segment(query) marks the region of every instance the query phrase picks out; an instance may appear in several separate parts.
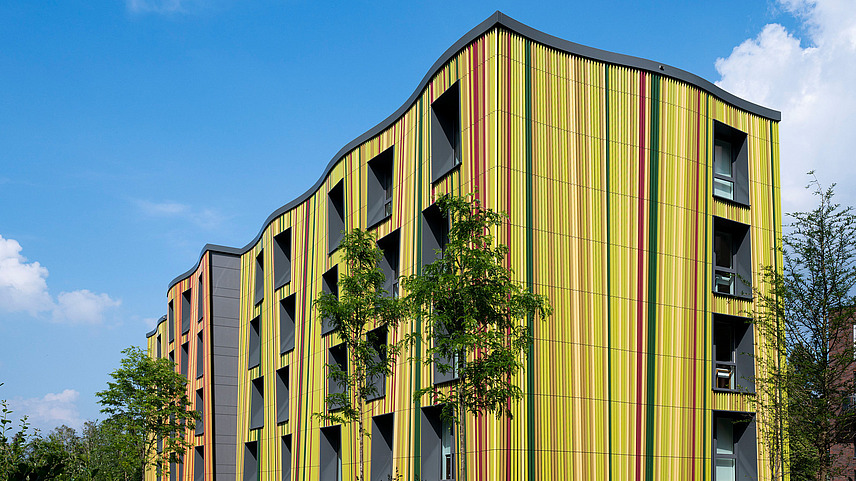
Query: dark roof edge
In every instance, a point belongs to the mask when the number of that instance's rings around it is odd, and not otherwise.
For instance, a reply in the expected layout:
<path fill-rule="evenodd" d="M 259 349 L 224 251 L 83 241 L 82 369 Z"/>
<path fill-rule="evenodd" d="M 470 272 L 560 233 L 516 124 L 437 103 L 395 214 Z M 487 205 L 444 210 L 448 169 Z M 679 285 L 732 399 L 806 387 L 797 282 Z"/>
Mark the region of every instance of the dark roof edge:
<path fill-rule="evenodd" d="M 240 255 L 253 248 L 261 237 L 266 228 L 278 217 L 302 203 L 318 190 L 336 164 L 349 152 L 361 144 L 374 137 L 397 121 L 417 100 L 434 75 L 454 56 L 473 41 L 492 29 L 498 26 L 528 38 L 533 41 L 575 55 L 603 62 L 647 71 L 682 81 L 702 89 L 727 103 L 746 111 L 774 121 L 781 121 L 781 113 L 740 98 L 693 74 L 670 66 L 649 60 L 594 48 L 567 41 L 540 31 L 511 18 L 499 11 L 496 12 L 468 32 L 444 52 L 428 71 L 408 99 L 390 116 L 344 146 L 334 155 L 315 184 L 295 199 L 279 208 L 268 216 L 258 234 L 243 248 L 234 248 L 208 244 L 202 250 L 197 266 L 208 249 L 219 252 Z M 195 271 L 195 266 L 169 283 L 168 290 Z"/>
<path fill-rule="evenodd" d="M 187 271 L 174 278 L 168 285 L 167 292 L 177 283 L 191 276 L 198 268 L 206 252 L 208 252 L 239 256 L 245 252 L 250 247 L 255 243 L 252 243 L 243 249 L 219 245 L 213 244 L 206 244 L 202 249 L 196 264 Z M 265 225 L 265 228 L 272 220 L 271 218 Z M 258 239 L 261 233 L 255 237 Z"/>
<path fill-rule="evenodd" d="M 153 329 L 153 330 L 146 334 L 146 338 L 147 338 L 151 337 L 157 333 L 158 328 L 161 324 L 167 320 L 167 316 L 165 315 L 164 315 L 157 321 L 156 325 Z"/>

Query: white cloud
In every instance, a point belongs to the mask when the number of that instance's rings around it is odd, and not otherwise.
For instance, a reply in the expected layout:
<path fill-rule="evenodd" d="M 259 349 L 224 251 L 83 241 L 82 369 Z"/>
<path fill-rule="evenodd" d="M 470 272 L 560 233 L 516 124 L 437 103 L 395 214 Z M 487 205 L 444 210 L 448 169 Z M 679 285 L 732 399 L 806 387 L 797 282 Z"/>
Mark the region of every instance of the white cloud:
<path fill-rule="evenodd" d="M 34 317 L 49 311 L 53 320 L 57 322 L 96 324 L 104 322 L 105 311 L 120 305 L 122 301 L 112 299 L 106 294 L 97 294 L 85 289 L 59 293 L 56 300 L 50 295 L 47 284 L 48 270 L 37 262 L 28 262 L 26 257 L 21 255 L 22 247 L 16 240 L 3 238 L 0 234 L 0 311 L 11 312 L 27 312 Z"/>
<path fill-rule="evenodd" d="M 856 44 L 856 3 L 851 0 L 778 0 L 782 7 L 802 23 L 805 39 L 800 39 L 779 24 L 769 24 L 754 38 L 748 39 L 736 47 L 728 57 L 717 59 L 716 67 L 721 76 L 717 85 L 743 98 L 781 111 L 780 144 L 783 207 L 785 212 L 812 209 L 815 199 L 803 188 L 809 180 L 805 173 L 814 169 L 823 185 L 838 182 L 838 201 L 847 204 L 856 204 L 856 169 L 851 168 L 852 154 L 856 148 L 856 136 L 851 134 L 856 121 Z"/>
<path fill-rule="evenodd" d="M 152 217 L 177 219 L 183 221 L 189 222 L 199 227 L 206 229 L 211 229 L 220 225 L 224 221 L 224 216 L 212 209 L 197 209 L 185 204 L 170 201 L 164 202 L 153 202 L 146 200 L 136 200 L 136 204 L 143 214 Z"/>
<path fill-rule="evenodd" d="M 59 393 L 48 393 L 44 397 L 23 399 L 19 398 L 10 400 L 9 404 L 16 417 L 22 417 L 26 415 L 30 425 L 43 431 L 49 431 L 58 426 L 64 424 L 77 430 L 82 428 L 84 421 L 81 417 L 76 403 L 80 396 L 78 391 L 71 389 L 67 389 Z"/>

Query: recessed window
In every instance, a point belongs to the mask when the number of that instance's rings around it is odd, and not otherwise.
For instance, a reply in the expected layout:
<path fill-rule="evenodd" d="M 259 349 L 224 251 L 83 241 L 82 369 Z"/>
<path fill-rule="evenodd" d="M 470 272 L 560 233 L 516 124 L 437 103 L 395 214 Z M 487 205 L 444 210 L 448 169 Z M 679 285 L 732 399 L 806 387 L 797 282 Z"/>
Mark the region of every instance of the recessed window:
<path fill-rule="evenodd" d="M 459 377 L 459 372 L 460 360 L 457 354 L 452 354 L 444 355 L 435 351 L 433 367 L 434 384 L 439 384 L 457 380 Z M 434 335 L 435 341 L 435 345 L 437 337 L 447 335 L 447 331 L 438 325 L 437 330 Z"/>
<path fill-rule="evenodd" d="M 718 481 L 725 480 L 750 479 L 757 479 L 757 448 L 755 419 L 753 413 L 722 412 L 714 411 L 714 479 Z"/>
<path fill-rule="evenodd" d="M 277 415 L 277 423 L 279 424 L 288 421 L 289 417 L 289 403 L 290 399 L 289 390 L 289 370 L 287 366 L 276 371 L 276 393 Z"/>
<path fill-rule="evenodd" d="M 156 350 L 157 358 L 161 358 L 162 356 L 162 340 L 160 335 L 157 335 L 156 340 Z"/>
<path fill-rule="evenodd" d="M 719 390 L 754 392 L 754 337 L 752 325 L 748 319 L 718 314 L 713 314 L 714 325 L 713 334 L 714 347 L 714 389 Z"/>
<path fill-rule="evenodd" d="M 199 414 L 199 420 L 196 421 L 195 428 L 195 436 L 201 436 L 204 432 L 204 411 L 203 388 L 201 388 L 196 390 L 196 409 Z"/>
<path fill-rule="evenodd" d="M 182 293 L 181 301 L 182 329 L 182 334 L 186 333 L 190 330 L 191 320 L 191 290 L 189 289 Z"/>
<path fill-rule="evenodd" d="M 714 237 L 713 241 L 714 255 L 714 292 L 717 294 L 747 298 L 751 298 L 751 280 L 752 274 L 749 226 L 720 218 L 714 218 Z"/>
<path fill-rule="evenodd" d="M 279 317 L 280 325 L 280 353 L 283 354 L 294 349 L 295 333 L 295 303 L 296 295 L 293 294 L 280 301 Z"/>
<path fill-rule="evenodd" d="M 461 164 L 461 136 L 460 113 L 460 99 L 459 84 L 456 82 L 431 104 L 431 141 L 432 183 L 437 181 Z"/>
<path fill-rule="evenodd" d="M 260 334 L 260 317 L 258 316 L 249 322 L 248 354 L 248 369 L 251 369 L 260 365 L 260 354 L 261 350 L 260 341 L 261 337 Z"/>
<path fill-rule="evenodd" d="M 204 447 L 202 446 L 195 447 L 194 472 L 194 481 L 205 481 L 204 460 Z"/>
<path fill-rule="evenodd" d="M 745 205 L 749 205 L 748 153 L 746 133 L 740 131 L 724 124 L 714 121 L 713 192 L 715 197 L 732 201 Z"/>
<path fill-rule="evenodd" d="M 341 181 L 328 192 L 328 252 L 331 253 L 338 247 L 344 235 L 345 224 L 344 183 Z"/>
<path fill-rule="evenodd" d="M 258 305 L 264 299 L 264 256 L 262 251 L 257 256 L 255 262 L 254 305 Z"/>
<path fill-rule="evenodd" d="M 339 294 L 338 283 L 338 270 L 337 266 L 333 266 L 330 270 L 323 274 L 322 279 L 322 292 L 331 294 L 338 298 Z M 321 336 L 325 335 L 333 331 L 335 327 L 333 319 L 326 317 L 322 319 L 322 325 Z"/>
<path fill-rule="evenodd" d="M 371 481 L 387 481 L 393 478 L 393 434 L 394 416 L 392 413 L 383 415 L 372 417 L 371 456 Z"/>
<path fill-rule="evenodd" d="M 385 361 L 387 354 L 386 350 L 387 344 L 387 328 L 385 325 L 370 331 L 366 334 L 366 338 L 370 345 L 373 351 L 372 356 L 376 362 Z M 366 377 L 367 387 L 370 390 L 367 396 L 367 400 L 373 400 L 381 398 L 385 396 L 386 376 L 382 371 L 375 373 L 367 373 Z"/>
<path fill-rule="evenodd" d="M 257 429 L 263 427 L 264 423 L 264 377 L 255 378 L 251 383 L 251 403 L 250 422 L 249 429 Z"/>
<path fill-rule="evenodd" d="M 274 276 L 275 278 L 274 289 L 278 289 L 291 282 L 291 229 L 287 229 L 279 234 L 274 238 Z"/>
<path fill-rule="evenodd" d="M 244 460 L 243 481 L 257 481 L 259 477 L 258 460 L 258 452 L 257 441 L 253 441 L 245 443 L 244 456 Z"/>
<path fill-rule="evenodd" d="M 368 174 L 367 197 L 367 227 L 372 227 L 392 215 L 392 194 L 393 178 L 394 148 L 391 147 L 378 155 L 368 162 L 369 171 Z"/>
<path fill-rule="evenodd" d="M 436 204 L 433 204 L 422 212 L 422 242 L 421 265 L 431 264 L 442 255 L 442 250 L 448 242 L 449 228 L 449 219 L 443 215 L 443 213 Z"/>
<path fill-rule="evenodd" d="M 442 406 L 422 407 L 421 420 L 421 479 L 454 480 L 455 464 L 454 433 L 452 423 L 441 416 Z"/>
<path fill-rule="evenodd" d="M 319 453 L 320 461 L 320 481 L 342 481 L 342 464 L 341 441 L 341 428 L 339 425 L 321 428 L 320 445 Z"/>
<path fill-rule="evenodd" d="M 203 275 L 198 276 L 197 291 L 197 312 L 198 310 L 197 320 L 200 321 L 204 318 L 204 296 L 203 279 Z"/>
<path fill-rule="evenodd" d="M 399 252 L 400 240 L 399 229 L 377 241 L 379 248 L 383 251 L 383 255 L 379 263 L 379 266 L 385 277 L 383 288 L 386 293 L 391 297 L 398 297 L 399 291 Z"/>
<path fill-rule="evenodd" d="M 188 371 L 189 346 L 190 344 L 186 342 L 181 345 L 181 374 L 187 377 Z"/>
<path fill-rule="evenodd" d="M 203 377 L 204 371 L 204 338 L 203 333 L 201 330 L 197 335 L 196 352 L 197 350 L 196 373 L 196 379 Z"/>
<path fill-rule="evenodd" d="M 347 386 L 343 379 L 333 379 L 332 373 L 337 371 L 346 375 L 348 371 L 347 352 L 345 344 L 343 343 L 332 347 L 328 351 L 328 369 L 332 372 L 327 377 L 327 391 L 328 395 L 337 394 L 343 394 L 347 392 Z M 327 406 L 328 410 L 335 410 L 344 407 L 344 403 L 338 400 L 328 401 Z"/>
<path fill-rule="evenodd" d="M 292 454 L 291 450 L 291 434 L 282 436 L 281 441 L 281 465 L 282 469 L 281 476 L 281 481 L 291 481 L 291 475 Z"/>
<path fill-rule="evenodd" d="M 168 325 L 169 341 L 171 344 L 174 340 L 175 327 L 174 320 L 174 312 L 173 301 L 169 301 L 168 306 Z"/>

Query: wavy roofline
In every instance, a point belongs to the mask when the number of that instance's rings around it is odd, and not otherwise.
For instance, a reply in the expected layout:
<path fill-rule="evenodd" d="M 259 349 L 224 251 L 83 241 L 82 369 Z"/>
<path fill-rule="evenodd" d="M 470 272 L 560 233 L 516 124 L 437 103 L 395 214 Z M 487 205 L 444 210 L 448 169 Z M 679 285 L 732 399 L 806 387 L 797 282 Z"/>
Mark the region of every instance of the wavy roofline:
<path fill-rule="evenodd" d="M 158 329 L 162 323 L 163 323 L 167 320 L 167 316 L 163 315 L 157 322 L 153 330 L 146 334 L 146 338 L 147 338 L 151 337 L 157 333 Z"/>
<path fill-rule="evenodd" d="M 319 189 L 337 163 L 351 151 L 391 126 L 411 108 L 433 77 L 442 69 L 444 65 L 468 45 L 494 28 L 502 28 L 554 49 L 577 56 L 605 63 L 647 71 L 678 80 L 696 87 L 739 109 L 777 122 L 781 120 L 781 112 L 748 101 L 726 91 L 712 83 L 692 73 L 654 61 L 628 55 L 611 52 L 575 43 L 553 36 L 524 24 L 496 10 L 492 15 L 468 32 L 444 52 L 428 71 L 408 99 L 391 115 L 341 148 L 332 158 L 317 181 L 306 192 L 279 208 L 268 216 L 258 234 L 243 248 L 238 248 L 207 244 L 203 248 L 195 267 L 173 279 L 169 284 L 167 292 L 176 284 L 193 274 L 207 251 L 237 255 L 241 255 L 253 248 L 271 223 L 277 218 L 305 201 Z"/>

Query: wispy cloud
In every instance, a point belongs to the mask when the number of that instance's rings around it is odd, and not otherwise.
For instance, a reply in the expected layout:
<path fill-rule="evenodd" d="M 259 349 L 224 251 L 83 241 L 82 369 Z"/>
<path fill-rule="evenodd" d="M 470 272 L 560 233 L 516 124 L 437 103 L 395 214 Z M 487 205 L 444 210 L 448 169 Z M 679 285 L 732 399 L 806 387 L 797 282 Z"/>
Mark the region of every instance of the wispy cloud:
<path fill-rule="evenodd" d="M 785 211 L 805 210 L 813 205 L 814 198 L 803 188 L 807 181 L 806 172 L 815 169 L 821 182 L 828 185 L 834 181 L 850 186 L 856 184 L 856 171 L 852 167 L 852 153 L 856 148 L 856 136 L 852 135 L 852 127 L 856 122 L 856 49 L 856 3 L 851 0 L 779 0 L 779 5 L 801 22 L 804 39 L 779 24 L 767 24 L 756 37 L 746 40 L 736 47 L 728 57 L 717 59 L 716 67 L 721 76 L 717 85 L 737 95 L 757 103 L 781 110 L 780 141 L 782 188 L 782 202 Z M 854 192 L 839 189 L 840 201 L 853 204 L 856 199 Z"/>
<path fill-rule="evenodd" d="M 49 292 L 47 282 L 48 270 L 36 261 L 30 262 L 21 254 L 22 250 L 20 243 L 13 239 L 5 239 L 0 234 L 0 311 L 11 312 L 26 312 L 33 316 L 50 313 L 52 321 L 75 324 L 99 324 L 104 322 L 107 311 L 120 305 L 122 301 L 113 299 L 107 294 L 96 294 L 86 289 L 77 290 L 70 292 L 61 292 L 55 300 Z"/>
<path fill-rule="evenodd" d="M 171 201 L 159 202 L 153 202 L 146 200 L 136 200 L 135 203 L 142 213 L 147 216 L 155 218 L 171 218 L 189 222 L 201 228 L 210 230 L 219 226 L 226 218 L 216 210 L 207 208 L 195 208 L 189 205 Z"/>
<path fill-rule="evenodd" d="M 27 399 L 17 398 L 9 401 L 10 407 L 17 417 L 27 416 L 30 425 L 44 431 L 49 431 L 58 426 L 64 424 L 77 430 L 82 428 L 84 421 L 80 415 L 77 403 L 80 395 L 78 391 L 71 389 L 66 389 L 59 393 L 47 393 L 44 397 Z"/>

